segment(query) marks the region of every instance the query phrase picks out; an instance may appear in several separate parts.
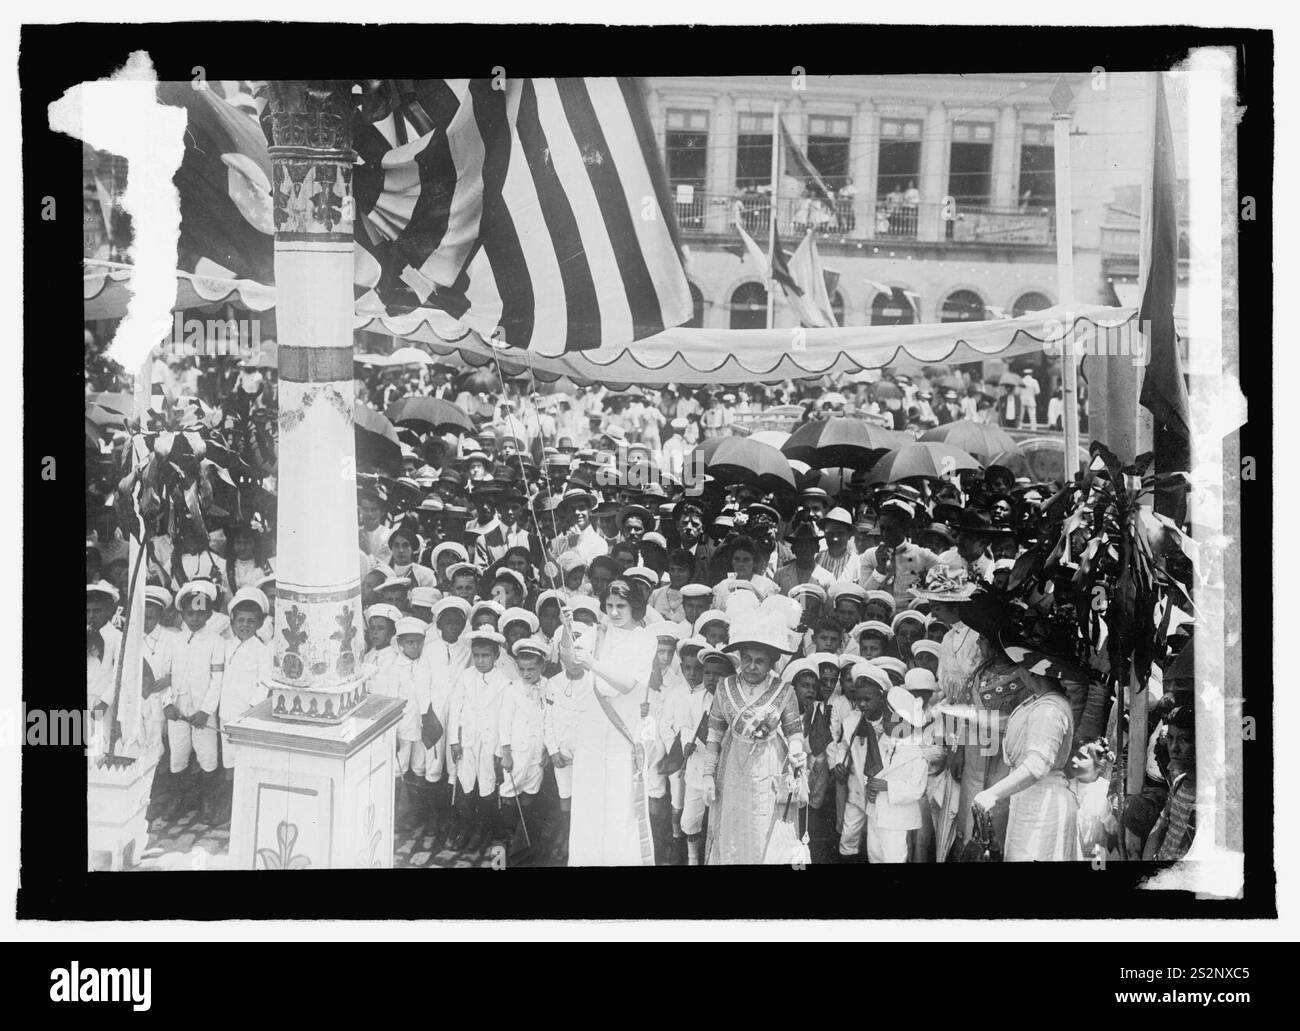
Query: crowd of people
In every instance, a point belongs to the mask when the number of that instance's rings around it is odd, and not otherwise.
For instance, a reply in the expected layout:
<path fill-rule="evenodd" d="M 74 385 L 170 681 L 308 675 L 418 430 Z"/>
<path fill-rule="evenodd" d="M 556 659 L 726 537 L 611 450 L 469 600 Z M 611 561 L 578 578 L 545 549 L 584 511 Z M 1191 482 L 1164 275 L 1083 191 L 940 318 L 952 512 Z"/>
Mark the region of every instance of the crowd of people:
<path fill-rule="evenodd" d="M 396 795 L 399 832 L 431 836 L 459 852 L 502 848 L 537 863 L 576 865 L 929 862 L 1001 857 L 1008 861 L 1070 861 L 1115 854 L 1179 859 L 1194 836 L 1195 773 L 1189 635 L 1176 633 L 1155 667 L 1144 789 L 1134 796 L 1111 784 L 1115 707 L 1095 704 L 1099 679 L 1065 648 L 1028 629 L 1011 581 L 1019 558 L 1043 541 L 1046 504 L 1060 489 L 994 466 L 942 480 L 866 485 L 856 477 L 835 494 L 804 481 L 792 491 L 710 478 L 688 485 L 682 473 L 699 441 L 736 432 L 736 416 L 780 404 L 801 404 L 803 420 L 851 410 L 901 429 L 978 416 L 955 385 L 934 391 L 939 374 L 891 378 L 897 397 L 873 403 L 871 383 L 828 394 L 825 385 L 610 393 L 598 388 L 550 399 L 463 387 L 463 376 L 430 370 L 376 373 L 357 388 L 379 410 L 411 392 L 447 398 L 472 417 L 474 435 L 402 432 L 401 470 L 358 474 L 358 543 L 368 691 L 406 700 L 398 735 Z M 201 807 L 210 823 L 230 820 L 230 771 L 239 759 L 220 729 L 263 699 L 274 668 L 276 574 L 273 506 L 225 522 L 175 520 L 147 535 L 146 689 L 167 749 L 153 809 Z M 94 507 L 86 551 L 89 705 L 110 705 L 127 560 L 118 506 Z M 243 393 L 239 410 L 274 404 L 274 374 L 224 378 L 216 404 Z M 178 379 L 167 390 L 203 394 L 204 384 Z M 274 499 L 273 460 L 256 485 Z"/>

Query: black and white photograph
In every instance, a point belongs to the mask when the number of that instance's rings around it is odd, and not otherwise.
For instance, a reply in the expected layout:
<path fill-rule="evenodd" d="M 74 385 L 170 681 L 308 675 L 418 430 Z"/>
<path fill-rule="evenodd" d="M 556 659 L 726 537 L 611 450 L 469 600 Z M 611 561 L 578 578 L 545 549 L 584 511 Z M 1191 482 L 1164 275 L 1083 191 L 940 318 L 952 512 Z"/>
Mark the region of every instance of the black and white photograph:
<path fill-rule="evenodd" d="M 373 24 L 220 21 L 187 6 L 176 23 L 21 25 L 23 362 L 21 801 L 20 919 L 455 918 L 1276 918 L 1284 765 L 1274 783 L 1273 634 L 1273 438 L 1289 415 L 1272 393 L 1273 33 L 1268 30 L 1082 26 L 1007 27 L 835 24 L 672 25 L 569 25 L 537 8 L 499 26 L 408 24 L 409 12 L 353 11 Z M 86 624 L 63 641 L 71 550 L 84 531 Z M 83 337 L 84 477 L 69 425 L 76 331 Z M 949 935 L 950 947 L 975 949 L 988 931 Z"/>

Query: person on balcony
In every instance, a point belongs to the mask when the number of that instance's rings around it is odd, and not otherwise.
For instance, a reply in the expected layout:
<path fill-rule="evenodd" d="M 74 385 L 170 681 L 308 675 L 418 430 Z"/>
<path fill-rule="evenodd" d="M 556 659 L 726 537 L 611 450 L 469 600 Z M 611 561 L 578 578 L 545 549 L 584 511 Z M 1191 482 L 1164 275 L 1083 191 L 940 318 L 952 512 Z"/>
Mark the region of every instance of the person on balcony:
<path fill-rule="evenodd" d="M 909 180 L 908 187 L 903 197 L 903 235 L 910 236 L 915 236 L 917 232 L 921 195 L 914 182 Z"/>

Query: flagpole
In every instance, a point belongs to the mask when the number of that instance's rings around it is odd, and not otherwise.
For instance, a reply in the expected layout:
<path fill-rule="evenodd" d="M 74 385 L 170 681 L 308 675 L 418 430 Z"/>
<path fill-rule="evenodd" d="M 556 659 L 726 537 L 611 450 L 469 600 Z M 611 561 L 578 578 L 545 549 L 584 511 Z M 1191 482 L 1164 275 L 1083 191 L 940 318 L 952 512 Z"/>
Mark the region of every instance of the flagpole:
<path fill-rule="evenodd" d="M 778 177 L 779 172 L 780 120 L 780 101 L 775 101 L 773 109 L 770 209 L 769 218 L 767 304 L 766 325 L 768 329 L 774 328 L 775 288 L 775 281 L 773 277 L 778 203 L 779 197 Z"/>
<path fill-rule="evenodd" d="M 1072 91 L 1062 76 L 1052 94 L 1054 136 L 1055 191 L 1058 288 L 1058 303 L 1065 308 L 1067 325 L 1062 341 L 1062 373 L 1064 441 L 1063 471 L 1066 484 L 1073 481 L 1078 471 L 1079 435 L 1077 361 L 1073 345 L 1070 309 L 1074 301 L 1074 275 L 1072 237 L 1070 141 Z"/>

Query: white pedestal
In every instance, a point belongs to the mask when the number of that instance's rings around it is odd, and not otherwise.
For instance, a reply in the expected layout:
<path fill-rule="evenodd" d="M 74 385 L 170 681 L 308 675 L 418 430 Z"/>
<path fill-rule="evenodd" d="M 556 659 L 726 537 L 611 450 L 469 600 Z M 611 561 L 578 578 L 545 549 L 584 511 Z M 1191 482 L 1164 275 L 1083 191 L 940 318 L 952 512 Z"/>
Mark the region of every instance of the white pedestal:
<path fill-rule="evenodd" d="M 230 843 L 231 869 L 296 869 L 391 868 L 393 860 L 393 813 L 396 731 L 404 706 L 403 701 L 371 694 L 346 721 L 335 725 L 299 724 L 271 717 L 269 699 L 226 727 L 228 739 L 235 751 L 235 781 Z"/>
<path fill-rule="evenodd" d="M 138 864 L 147 844 L 148 826 L 146 816 L 154 774 L 162 750 L 155 750 L 124 766 L 110 765 L 100 766 L 97 754 L 89 757 L 87 797 L 88 835 L 88 864 L 91 871 L 107 869 L 115 871 Z"/>

